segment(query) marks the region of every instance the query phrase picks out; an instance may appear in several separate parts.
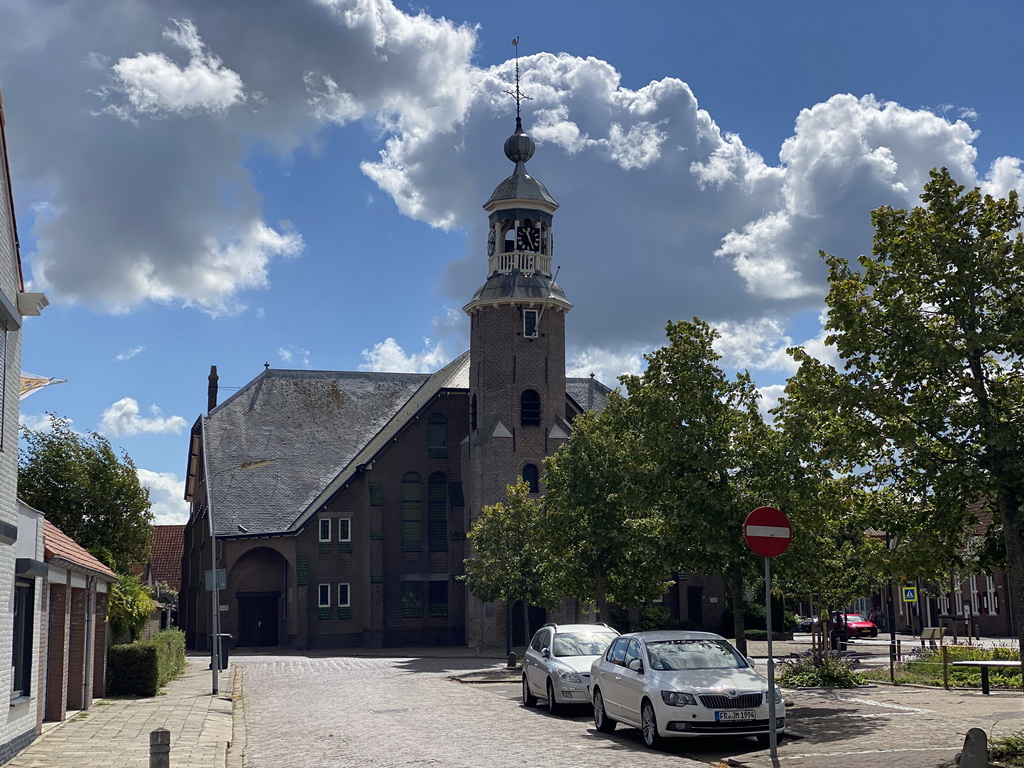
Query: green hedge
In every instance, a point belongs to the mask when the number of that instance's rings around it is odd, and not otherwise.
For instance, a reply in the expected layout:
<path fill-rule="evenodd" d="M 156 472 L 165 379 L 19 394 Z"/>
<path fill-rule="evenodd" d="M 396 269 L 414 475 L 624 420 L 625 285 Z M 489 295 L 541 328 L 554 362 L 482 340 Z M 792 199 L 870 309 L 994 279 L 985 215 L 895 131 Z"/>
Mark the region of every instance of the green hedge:
<path fill-rule="evenodd" d="M 110 647 L 108 654 L 108 694 L 113 695 L 151 697 L 157 695 L 158 690 L 183 672 L 186 665 L 184 635 L 179 629 L 162 631 L 148 641 Z"/>

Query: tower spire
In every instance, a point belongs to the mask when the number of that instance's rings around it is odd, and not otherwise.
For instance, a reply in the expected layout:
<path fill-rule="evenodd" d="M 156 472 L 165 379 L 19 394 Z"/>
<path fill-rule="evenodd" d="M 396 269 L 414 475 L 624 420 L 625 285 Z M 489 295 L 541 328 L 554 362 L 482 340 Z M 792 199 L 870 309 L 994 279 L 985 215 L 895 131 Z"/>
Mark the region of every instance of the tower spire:
<path fill-rule="evenodd" d="M 522 132 L 521 115 L 521 105 L 524 100 L 532 100 L 532 98 L 522 93 L 520 87 L 520 74 L 518 56 L 519 35 L 512 40 L 515 51 L 515 91 L 507 90 L 503 92 L 515 99 L 516 105 L 516 132 Z"/>

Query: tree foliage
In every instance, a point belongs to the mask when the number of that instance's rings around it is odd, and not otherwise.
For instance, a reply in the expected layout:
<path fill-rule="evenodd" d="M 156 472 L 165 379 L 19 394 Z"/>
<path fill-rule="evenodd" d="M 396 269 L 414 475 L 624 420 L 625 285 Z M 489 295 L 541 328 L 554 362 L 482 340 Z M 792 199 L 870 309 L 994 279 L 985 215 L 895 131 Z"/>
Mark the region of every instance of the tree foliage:
<path fill-rule="evenodd" d="M 51 431 L 34 431 L 23 427 L 23 447 L 20 452 L 18 488 L 19 497 L 38 510 L 86 550 L 107 551 L 120 573 L 145 563 L 149 554 L 152 520 L 148 490 L 140 484 L 134 464 L 124 452 L 119 457 L 106 438 L 95 433 L 81 435 L 73 431 L 68 420 L 53 416 Z"/>
<path fill-rule="evenodd" d="M 544 462 L 547 492 L 544 498 L 547 566 L 553 589 L 585 603 L 596 604 L 599 620 L 609 621 L 608 601 L 628 608 L 663 595 L 672 565 L 665 542 L 663 519 L 658 508 L 649 504 L 643 480 L 650 468 L 642 467 L 636 431 L 627 428 L 628 401 L 613 393 L 609 406 L 601 413 L 587 412 L 574 419 L 571 439 Z"/>
<path fill-rule="evenodd" d="M 822 253 L 830 272 L 828 339 L 846 363 L 839 371 L 797 350 L 802 367 L 786 389 L 794 404 L 783 408 L 817 435 L 821 455 L 836 473 L 843 473 L 865 489 L 885 494 L 886 502 L 875 507 L 876 525 L 905 546 L 893 554 L 891 566 L 901 572 L 956 567 L 983 510 L 994 514 L 986 536 L 1002 534 L 1013 589 L 1014 615 L 1024 615 L 1024 457 L 1020 450 L 1024 436 L 1024 240 L 1021 235 L 1022 212 L 1015 192 L 1000 200 L 960 187 L 944 169 L 933 171 L 921 197 L 925 206 L 907 210 L 882 207 L 872 214 L 875 235 L 872 256 L 861 256 L 857 268 L 841 257 Z"/>
<path fill-rule="evenodd" d="M 465 560 L 465 580 L 470 591 L 484 602 L 505 601 L 510 607 L 517 601 L 523 601 L 524 631 L 528 631 L 527 607 L 531 605 L 548 607 L 554 602 L 544 577 L 543 566 L 545 559 L 540 531 L 543 523 L 541 502 L 530 494 L 529 485 L 520 478 L 516 484 L 507 487 L 507 501 L 484 507 L 467 535 L 473 544 L 474 556 Z"/>
<path fill-rule="evenodd" d="M 115 639 L 128 634 L 133 642 L 155 608 L 155 603 L 137 576 L 131 575 L 122 575 L 117 582 L 111 585 L 108 592 L 107 616 Z"/>

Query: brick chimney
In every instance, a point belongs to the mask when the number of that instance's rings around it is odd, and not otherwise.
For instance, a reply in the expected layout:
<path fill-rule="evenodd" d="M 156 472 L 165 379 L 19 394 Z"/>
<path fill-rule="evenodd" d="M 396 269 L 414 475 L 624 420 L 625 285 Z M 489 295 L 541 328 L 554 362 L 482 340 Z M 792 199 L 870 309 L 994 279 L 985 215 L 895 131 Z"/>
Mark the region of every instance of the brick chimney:
<path fill-rule="evenodd" d="M 208 379 L 208 412 L 212 411 L 217 406 L 218 388 L 218 377 L 216 365 L 212 365 Z"/>

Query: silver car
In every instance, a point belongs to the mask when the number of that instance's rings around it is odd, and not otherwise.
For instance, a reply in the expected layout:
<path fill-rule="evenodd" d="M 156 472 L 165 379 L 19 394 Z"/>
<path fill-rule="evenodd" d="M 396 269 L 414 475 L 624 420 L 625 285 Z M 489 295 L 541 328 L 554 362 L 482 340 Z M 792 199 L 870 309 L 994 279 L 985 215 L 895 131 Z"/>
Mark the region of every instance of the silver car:
<path fill-rule="evenodd" d="M 775 698 L 776 732 L 781 736 L 785 729 L 785 707 L 779 687 L 769 692 L 767 680 L 753 669 L 750 662 L 723 637 L 711 633 L 678 631 L 651 631 L 620 635 L 592 667 L 591 695 L 595 727 L 602 732 L 611 732 L 619 722 L 641 729 L 644 742 L 651 748 L 658 747 L 664 738 L 709 735 L 755 736 L 765 746 L 769 739 L 769 695 Z"/>
<path fill-rule="evenodd" d="M 564 704 L 589 704 L 588 690 L 592 662 L 603 654 L 612 641 L 618 636 L 618 632 L 604 624 L 559 624 L 548 623 L 535 633 L 525 653 L 523 665 L 522 690 L 523 704 L 528 707 L 536 706 L 539 698 L 546 700 L 550 714 L 559 714 Z"/>

